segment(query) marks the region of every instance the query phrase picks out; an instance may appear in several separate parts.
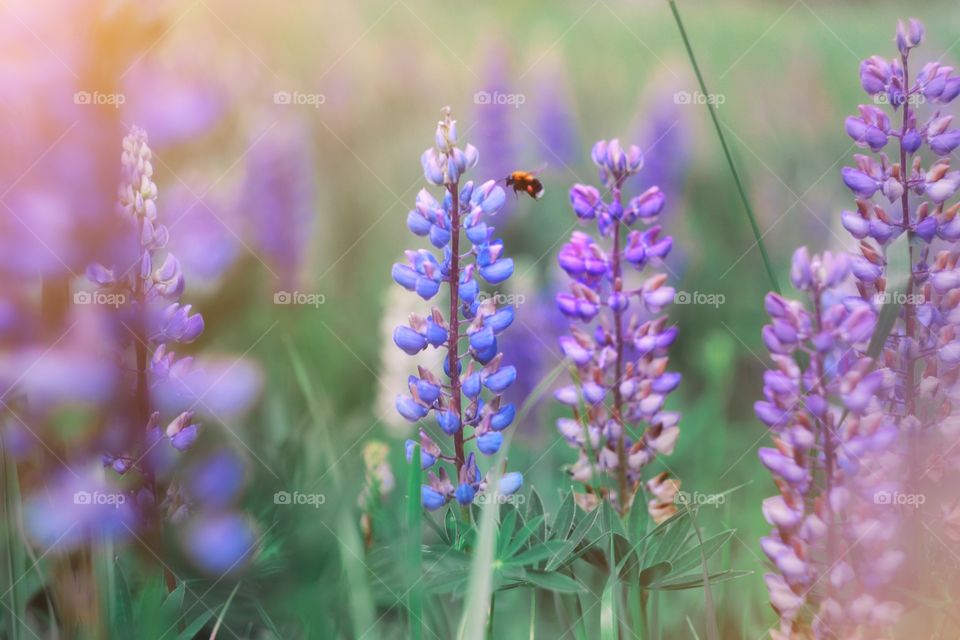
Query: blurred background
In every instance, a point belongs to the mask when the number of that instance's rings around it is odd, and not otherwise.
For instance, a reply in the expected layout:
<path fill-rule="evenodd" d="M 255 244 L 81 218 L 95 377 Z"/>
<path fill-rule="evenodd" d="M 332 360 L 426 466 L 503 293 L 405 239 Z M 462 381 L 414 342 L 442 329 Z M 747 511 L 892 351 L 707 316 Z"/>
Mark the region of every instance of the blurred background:
<path fill-rule="evenodd" d="M 543 200 L 510 199 L 498 225 L 518 266 L 510 290 L 520 305 L 506 350 L 521 373 L 515 394 L 520 399 L 561 362 L 555 340 L 564 326 L 551 300 L 562 283 L 555 254 L 576 226 L 566 195 L 573 183 L 596 181 L 588 150 L 596 139 L 616 137 L 642 146 L 647 166 L 634 181 L 635 194 L 656 183 L 668 194 L 662 222 L 674 238 L 670 283 L 689 297 L 669 310 L 681 336 L 672 351 L 672 367 L 685 376 L 671 403 L 683 413 L 679 444 L 667 463 L 687 491 L 713 494 L 744 485 L 715 509 L 703 509 L 707 529 L 737 529 L 728 564 L 755 574 L 714 588 L 724 638 L 758 638 L 772 623 L 757 540 L 766 529 L 758 503 L 775 490 L 755 454 L 767 437 L 751 410 L 761 392 L 763 301 L 769 282 L 703 103 L 714 100 L 782 282 L 794 247 L 842 248 L 838 213 L 849 202 L 838 173 L 855 151 L 842 126 L 862 100 L 857 65 L 871 53 L 889 54 L 897 18 L 918 17 L 928 24 L 927 56 L 948 63 L 960 55 L 955 2 L 682 1 L 680 7 L 712 95 L 700 95 L 666 2 L 630 0 L 436 2 L 419 0 L 333 2 L 190 0 L 151 3 L 8 0 L 0 4 L 0 121 L 4 150 L 0 162 L 0 324 L 4 389 L 32 383 L 60 399 L 91 374 L 96 358 L 66 359 L 83 346 L 84 335 L 56 330 L 73 320 L 72 293 L 84 290 L 86 264 L 102 255 L 119 179 L 120 140 L 131 124 L 146 129 L 153 149 L 160 214 L 187 280 L 184 299 L 205 315 L 206 332 L 190 349 L 221 364 L 207 390 L 223 402 L 208 417 L 200 448 L 182 461 L 237 478 L 230 494 L 240 520 L 215 523 L 159 561 L 192 586 L 197 602 L 222 603 L 240 582 L 226 623 L 241 637 L 351 637 L 344 577 L 374 531 L 361 516 L 371 502 L 369 476 L 377 476 L 378 503 L 403 511 L 403 441 L 414 432 L 392 409 L 414 362 L 391 345 L 390 333 L 418 304 L 392 283 L 388 271 L 405 249 L 423 246 L 405 230 L 406 214 L 423 182 L 418 156 L 430 143 L 442 105 L 451 105 L 462 138 L 481 151 L 475 179 L 501 179 L 514 169 L 542 169 Z M 517 430 L 509 460 L 553 511 L 570 483 L 562 467 L 575 459 L 553 427 L 560 410 L 547 397 Z M 4 449 L 18 466 L 24 498 L 50 491 L 52 457 L 70 459 L 84 430 L 58 413 L 57 429 L 42 430 L 8 417 L 2 422 Z M 664 596 L 663 627 L 686 635 L 686 616 L 697 617 L 703 594 Z M 372 586 L 382 616 L 365 637 L 403 637 L 402 612 Z M 40 543 L 34 585 L 56 572 L 56 554 Z M 238 561 L 225 579 L 203 563 L 217 550 Z M 133 551 L 125 559 L 130 582 L 154 558 Z M 498 599 L 498 625 L 525 600 Z M 276 493 L 311 495 L 312 502 L 287 504 Z M 28 366 L 49 349 L 55 357 L 40 368 Z"/>

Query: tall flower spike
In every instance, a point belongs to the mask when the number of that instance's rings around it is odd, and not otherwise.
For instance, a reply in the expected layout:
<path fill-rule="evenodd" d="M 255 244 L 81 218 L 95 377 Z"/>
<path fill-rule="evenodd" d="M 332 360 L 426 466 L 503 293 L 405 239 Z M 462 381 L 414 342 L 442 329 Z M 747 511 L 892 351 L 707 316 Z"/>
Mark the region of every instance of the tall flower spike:
<path fill-rule="evenodd" d="M 889 450 L 899 463 L 899 468 L 891 461 L 884 478 L 893 486 L 903 486 L 904 496 L 947 499 L 960 478 L 960 453 L 955 448 L 960 412 L 956 399 L 958 374 L 957 306 L 960 301 L 960 245 L 960 203 L 953 202 L 960 188 L 960 172 L 951 168 L 952 155 L 960 144 L 960 130 L 952 127 L 952 115 L 945 110 L 960 94 L 960 78 L 950 66 L 930 61 L 914 71 L 911 59 L 926 34 L 922 23 L 914 19 L 899 23 L 895 35 L 899 55 L 891 61 L 875 55 L 861 63 L 860 78 L 862 87 L 876 104 L 860 106 L 860 114 L 847 119 L 847 133 L 868 152 L 855 156 L 856 166 L 843 169 L 842 179 L 856 197 L 856 208 L 841 214 L 842 225 L 859 241 L 859 253 L 851 261 L 860 301 L 877 312 L 882 304 L 898 304 L 898 314 L 877 359 L 893 383 L 869 387 L 853 397 L 857 403 L 876 402 L 896 427 Z M 943 569 L 952 559 L 932 557 L 946 531 L 943 522 L 909 506 L 886 503 L 886 511 L 902 515 L 898 536 L 890 546 L 908 555 L 897 577 L 898 586 L 912 588 L 927 580 L 952 579 Z M 854 575 L 858 582 L 877 583 L 873 566 L 865 575 Z M 879 150 L 892 142 L 891 157 Z M 902 274 L 892 265 L 903 264 Z M 893 244 L 905 233 L 904 242 Z M 873 600 L 860 603 L 869 608 Z"/>
<path fill-rule="evenodd" d="M 466 507 L 488 485 L 477 465 L 475 453 L 466 451 L 470 440 L 484 457 L 495 454 L 503 444 L 503 432 L 515 418 L 515 406 L 503 401 L 502 394 L 516 379 L 515 367 L 502 365 L 503 355 L 498 348 L 498 338 L 514 319 L 513 306 L 498 307 L 495 297 L 481 296 L 479 279 L 496 286 L 513 275 L 513 261 L 504 255 L 503 241 L 494 237 L 494 228 L 486 222 L 504 206 L 505 192 L 492 180 L 477 186 L 471 181 L 461 184 L 462 176 L 478 163 L 478 151 L 471 145 L 459 148 L 456 122 L 445 107 L 435 133 L 435 144 L 420 156 L 425 178 L 430 184 L 444 187 L 444 197 L 438 201 L 426 188 L 420 191 L 406 221 L 412 233 L 427 239 L 440 254 L 424 249 L 407 252 L 407 264 L 394 264 L 392 274 L 397 283 L 428 301 L 444 290 L 448 304 L 445 311 L 435 306 L 425 315 L 411 314 L 407 324 L 396 328 L 392 337 L 397 347 L 411 356 L 430 348 L 446 349 L 442 375 L 421 367 L 408 380 L 408 392 L 397 395 L 396 409 L 408 422 L 424 422 L 431 413 L 440 431 L 452 440 L 452 448 L 439 446 L 424 428 L 420 430 L 421 460 L 424 468 L 439 467 L 439 473 L 429 472 L 430 483 L 422 487 L 422 503 L 431 511 L 454 499 Z M 506 474 L 497 491 L 510 495 L 521 487 L 522 475 Z M 411 460 L 414 440 L 406 443 L 407 458 Z M 471 247 L 465 250 L 460 247 L 464 237 Z M 446 464 L 453 464 L 453 472 L 446 471 Z"/>
<path fill-rule="evenodd" d="M 120 221 L 130 232 L 129 238 L 135 250 L 132 262 L 119 268 L 92 264 L 87 269 L 88 278 L 103 291 L 124 302 L 117 312 L 120 318 L 123 351 L 117 355 L 124 370 L 134 372 L 129 382 L 134 398 L 133 422 L 137 428 L 123 440 L 123 450 L 111 450 L 103 456 L 104 462 L 120 474 L 138 471 L 148 483 L 149 503 L 160 496 L 154 481 L 170 466 L 173 453 L 188 449 L 197 438 L 199 431 L 193 412 L 186 407 L 173 415 L 163 416 L 151 406 L 150 390 L 169 376 L 185 376 L 191 366 L 191 358 L 178 359 L 170 348 L 175 344 L 192 342 L 203 332 L 203 318 L 179 301 L 186 284 L 176 257 L 164 251 L 168 238 L 167 228 L 158 221 L 157 204 L 158 194 L 153 179 L 152 154 L 144 130 L 134 127 L 123 140 L 121 160 L 122 181 L 118 191 L 118 210 Z M 166 502 L 171 506 L 180 500 L 170 500 Z"/>
<path fill-rule="evenodd" d="M 770 292 L 765 303 L 771 322 L 763 328 L 763 338 L 775 366 L 764 374 L 764 400 L 755 403 L 756 414 L 770 429 L 774 447 L 759 449 L 760 460 L 773 476 L 779 494 L 763 501 L 763 515 L 773 528 L 760 544 L 776 571 L 765 575 L 772 605 L 780 618 L 779 628 L 772 632 L 773 639 L 882 637 L 882 630 L 899 616 L 902 607 L 889 597 L 889 584 L 905 556 L 892 546 L 896 533 L 897 513 L 876 504 L 878 492 L 897 490 L 888 480 L 898 461 L 890 449 L 897 439 L 896 426 L 877 398 L 894 383 L 891 370 L 876 368 L 870 358 L 860 355 L 871 338 L 877 317 L 871 306 L 856 298 L 844 298 L 838 290 L 848 279 L 851 264 L 845 255 L 810 256 L 804 247 L 794 253 L 791 278 L 795 287 L 806 295 L 807 305 Z"/>
<path fill-rule="evenodd" d="M 560 338 L 560 348 L 576 368 L 573 384 L 557 390 L 556 399 L 572 408 L 574 418 L 561 418 L 557 425 L 562 436 L 581 453 L 570 471 L 574 479 L 584 484 L 588 494 L 579 497 L 584 506 L 598 505 L 598 498 L 608 498 L 622 513 L 627 511 L 641 486 L 643 469 L 658 456 L 671 454 L 679 432 L 679 414 L 663 410 L 666 397 L 680 384 L 680 374 L 667 371 L 667 351 L 678 332 L 667 324 L 667 317 L 658 315 L 674 299 L 674 289 L 666 285 L 666 275 L 651 271 L 671 250 L 672 238 L 660 236 L 661 228 L 653 224 L 664 205 L 664 196 L 656 185 L 626 201 L 622 193 L 625 182 L 642 168 L 643 158 L 638 146 L 623 147 L 617 139 L 595 143 L 592 155 L 609 198 L 608 202 L 596 187 L 576 184 L 569 194 L 574 212 L 583 224 L 597 224 L 602 245 L 589 234 L 577 230 L 559 253 L 559 265 L 570 276 L 569 291 L 558 294 L 556 303 L 571 323 L 570 333 Z M 660 476 L 647 509 L 657 522 L 668 518 L 676 509 L 658 498 L 679 485 Z M 627 285 L 629 267 L 643 274 L 634 285 Z M 640 220 L 649 227 L 643 231 L 631 228 Z M 613 480 L 614 487 L 605 486 L 604 476 Z"/>

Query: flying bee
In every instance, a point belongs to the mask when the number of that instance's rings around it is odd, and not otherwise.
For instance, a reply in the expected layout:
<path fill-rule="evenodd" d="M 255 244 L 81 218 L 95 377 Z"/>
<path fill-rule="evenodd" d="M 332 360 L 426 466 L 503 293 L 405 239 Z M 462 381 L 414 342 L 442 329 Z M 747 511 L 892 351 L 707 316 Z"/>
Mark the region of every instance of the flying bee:
<path fill-rule="evenodd" d="M 522 192 L 527 194 L 534 199 L 540 199 L 544 193 L 544 189 L 543 185 L 536 175 L 543 169 L 534 172 L 519 170 L 513 172 L 505 178 L 506 187 L 512 187 L 516 195 Z"/>

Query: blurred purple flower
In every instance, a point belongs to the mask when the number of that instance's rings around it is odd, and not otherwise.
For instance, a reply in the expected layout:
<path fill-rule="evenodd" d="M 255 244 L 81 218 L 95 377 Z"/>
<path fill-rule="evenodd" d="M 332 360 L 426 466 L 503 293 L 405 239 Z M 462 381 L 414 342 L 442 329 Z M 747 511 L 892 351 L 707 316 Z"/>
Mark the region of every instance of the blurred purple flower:
<path fill-rule="evenodd" d="M 30 539 L 44 551 L 65 551 L 96 542 L 106 537 L 121 539 L 129 536 L 139 526 L 134 495 L 104 481 L 99 470 L 78 466 L 75 473 L 72 468 L 58 470 L 43 486 L 26 497 L 23 506 L 24 527 Z"/>
<path fill-rule="evenodd" d="M 272 131 L 253 145 L 249 153 L 240 211 L 248 222 L 249 236 L 257 253 L 270 267 L 280 280 L 279 287 L 295 287 L 308 243 L 313 232 L 315 197 L 312 156 L 310 146 L 298 127 L 291 126 L 279 132 Z"/>
<path fill-rule="evenodd" d="M 236 511 L 200 512 L 186 524 L 182 534 L 182 544 L 188 557 L 199 568 L 208 575 L 218 578 L 239 572 L 251 562 L 258 550 L 258 527 L 245 515 Z"/>

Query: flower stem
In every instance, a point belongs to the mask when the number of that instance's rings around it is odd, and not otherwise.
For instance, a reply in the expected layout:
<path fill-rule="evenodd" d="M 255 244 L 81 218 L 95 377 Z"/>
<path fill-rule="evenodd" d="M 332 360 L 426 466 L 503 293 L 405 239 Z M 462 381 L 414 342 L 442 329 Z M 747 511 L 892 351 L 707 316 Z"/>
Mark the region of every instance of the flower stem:
<path fill-rule="evenodd" d="M 449 313 L 448 355 L 448 365 L 450 381 L 452 410 L 456 413 L 461 428 L 455 433 L 455 450 L 457 477 L 465 463 L 464 440 L 462 420 L 461 383 L 459 368 L 458 344 L 459 340 L 459 282 L 460 260 L 459 246 L 460 236 L 460 219 L 458 182 L 446 186 L 452 198 L 451 211 L 451 262 L 449 272 L 450 302 Z"/>
<path fill-rule="evenodd" d="M 620 431 L 617 443 L 619 498 L 619 510 L 622 516 L 627 510 L 629 486 L 627 475 L 627 457 L 625 444 L 626 430 L 622 415 L 622 409 L 623 401 L 620 390 L 621 378 L 623 374 L 623 341 L 622 312 L 618 307 L 614 312 L 614 336 L 616 353 L 615 366 L 615 376 L 613 386 L 614 405 L 613 410 L 613 419 Z M 614 285 L 615 290 L 622 288 L 622 271 L 620 246 L 621 222 L 619 218 L 614 218 L 614 238 L 612 262 Z M 619 204 L 621 200 L 620 184 L 613 189 L 613 198 Z"/>

